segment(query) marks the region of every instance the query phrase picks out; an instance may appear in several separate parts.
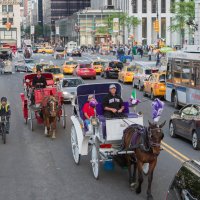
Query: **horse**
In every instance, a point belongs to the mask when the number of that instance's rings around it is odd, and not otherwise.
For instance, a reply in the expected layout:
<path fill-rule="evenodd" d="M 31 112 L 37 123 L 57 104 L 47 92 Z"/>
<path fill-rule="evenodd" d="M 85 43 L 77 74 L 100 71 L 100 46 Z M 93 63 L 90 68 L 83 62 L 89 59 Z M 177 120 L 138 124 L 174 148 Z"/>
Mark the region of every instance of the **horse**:
<path fill-rule="evenodd" d="M 58 104 L 58 100 L 53 96 L 48 96 L 43 99 L 42 106 L 42 112 L 45 128 L 45 133 L 43 133 L 47 136 L 50 136 L 50 128 L 52 131 L 52 139 L 55 139 L 56 137 L 56 126 L 57 120 L 59 109 Z"/>
<path fill-rule="evenodd" d="M 151 193 L 151 186 L 153 178 L 153 173 L 157 163 L 157 159 L 160 153 L 161 149 L 161 142 L 164 137 L 164 132 L 163 134 L 162 127 L 165 125 L 166 121 L 159 125 L 155 123 L 153 123 L 153 124 L 149 122 L 149 126 L 147 127 L 142 126 L 138 125 L 135 124 L 130 126 L 124 130 L 123 140 L 124 146 L 123 148 L 126 150 L 134 150 L 134 154 L 130 155 L 126 155 L 125 159 L 127 164 L 129 175 L 129 181 L 131 188 L 137 187 L 136 188 L 136 192 L 137 194 L 141 193 L 141 187 L 143 180 L 143 165 L 147 163 L 149 163 L 149 169 L 146 175 L 148 175 L 148 183 L 147 196 L 147 200 L 153 200 L 153 197 Z M 136 179 L 137 173 L 138 171 L 138 175 L 137 184 L 136 183 Z M 134 167 L 133 173 L 132 170 L 132 163 Z"/>

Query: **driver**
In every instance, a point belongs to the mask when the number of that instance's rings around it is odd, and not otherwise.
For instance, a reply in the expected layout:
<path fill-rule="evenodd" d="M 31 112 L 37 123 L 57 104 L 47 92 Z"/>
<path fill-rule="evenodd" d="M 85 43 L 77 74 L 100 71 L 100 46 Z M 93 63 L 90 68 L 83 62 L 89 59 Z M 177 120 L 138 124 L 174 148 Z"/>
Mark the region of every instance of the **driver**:
<path fill-rule="evenodd" d="M 104 115 L 107 118 L 111 118 L 126 117 L 126 116 L 123 112 L 124 110 L 123 101 L 121 97 L 117 94 L 116 93 L 116 86 L 113 84 L 112 83 L 109 87 L 109 94 L 106 96 L 105 97 L 103 101 Z"/>
<path fill-rule="evenodd" d="M 7 98 L 6 97 L 2 97 L 1 99 L 0 106 L 0 116 L 5 116 L 7 121 L 6 124 L 6 128 L 5 126 L 6 130 L 6 133 L 9 133 L 10 124 L 9 121 L 11 114 L 10 106 L 7 101 Z"/>
<path fill-rule="evenodd" d="M 42 69 L 37 69 L 37 76 L 34 77 L 32 83 L 33 90 L 32 93 L 30 101 L 31 99 L 31 105 L 34 105 L 34 89 L 39 89 L 46 88 L 47 84 L 46 79 L 43 75 L 42 77 L 41 70 Z"/>

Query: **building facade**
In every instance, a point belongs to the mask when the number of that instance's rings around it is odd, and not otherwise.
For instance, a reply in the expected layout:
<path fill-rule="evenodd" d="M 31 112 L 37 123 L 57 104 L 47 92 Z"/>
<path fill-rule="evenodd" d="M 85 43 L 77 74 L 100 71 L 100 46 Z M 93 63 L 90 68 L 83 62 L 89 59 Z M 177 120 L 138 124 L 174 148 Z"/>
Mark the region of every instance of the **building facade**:
<path fill-rule="evenodd" d="M 0 0 L 0 43 L 3 44 L 16 45 L 17 47 L 21 47 L 21 29 L 20 22 L 21 24 L 20 7 L 20 1 L 18 0 Z M 8 30 L 7 31 L 6 24 L 8 22 L 12 23 L 11 24 L 11 28 Z"/>
<path fill-rule="evenodd" d="M 90 0 L 43 0 L 43 21 L 44 25 L 52 26 L 51 27 L 51 34 L 55 35 L 55 21 L 66 17 L 71 15 L 74 13 L 87 7 L 90 7 Z"/>
<path fill-rule="evenodd" d="M 197 30 L 195 32 L 195 45 L 200 45 L 200 0 L 195 0 L 195 22 L 197 25 Z"/>

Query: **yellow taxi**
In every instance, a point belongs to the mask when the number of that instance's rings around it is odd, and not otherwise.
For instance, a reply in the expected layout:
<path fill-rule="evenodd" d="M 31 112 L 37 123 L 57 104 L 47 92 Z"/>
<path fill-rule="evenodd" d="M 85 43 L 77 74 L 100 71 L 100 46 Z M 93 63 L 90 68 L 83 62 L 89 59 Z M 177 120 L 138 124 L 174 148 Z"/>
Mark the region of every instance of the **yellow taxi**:
<path fill-rule="evenodd" d="M 96 74 L 101 74 L 102 70 L 103 72 L 103 68 L 106 64 L 106 61 L 102 60 L 98 60 L 100 59 L 93 61 L 92 66 L 92 67 L 96 72 Z"/>
<path fill-rule="evenodd" d="M 46 54 L 44 53 L 49 54 L 53 54 L 54 53 L 54 49 L 52 47 L 48 46 L 48 47 L 39 48 L 38 51 L 38 53 L 41 53 Z"/>
<path fill-rule="evenodd" d="M 58 79 L 61 80 L 65 77 L 64 76 L 59 66 L 55 66 L 54 65 L 44 68 L 44 72 L 48 72 L 53 74 L 54 81 L 57 81 Z"/>
<path fill-rule="evenodd" d="M 37 73 L 36 72 L 38 68 L 41 69 L 42 72 L 44 67 L 48 67 L 50 65 L 47 63 L 38 63 L 37 65 L 36 63 L 32 70 L 33 73 Z"/>
<path fill-rule="evenodd" d="M 134 78 L 134 67 L 132 66 L 124 66 L 120 72 L 118 74 L 118 80 L 124 83 L 132 83 Z"/>
<path fill-rule="evenodd" d="M 78 62 L 71 60 L 73 61 L 68 60 L 70 61 L 66 61 L 63 65 L 63 74 L 73 74 L 75 68 L 78 64 Z"/>
<path fill-rule="evenodd" d="M 148 95 L 150 96 L 152 100 L 156 97 L 164 97 L 166 93 L 166 72 L 160 72 L 158 73 L 154 73 L 150 75 L 148 79 L 144 81 L 144 88 L 143 92 L 144 96 Z"/>

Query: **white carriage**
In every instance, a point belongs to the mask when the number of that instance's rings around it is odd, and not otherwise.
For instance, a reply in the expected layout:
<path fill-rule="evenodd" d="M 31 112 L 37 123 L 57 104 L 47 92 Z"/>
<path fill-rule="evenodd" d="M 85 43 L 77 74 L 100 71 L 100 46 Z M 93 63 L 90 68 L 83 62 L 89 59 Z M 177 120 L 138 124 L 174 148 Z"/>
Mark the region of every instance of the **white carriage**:
<path fill-rule="evenodd" d="M 124 112 L 127 116 L 127 118 L 123 118 L 107 119 L 103 116 L 103 110 L 102 101 L 104 97 L 108 94 L 109 88 L 110 83 L 96 84 L 86 84 L 78 86 L 77 91 L 77 99 L 73 106 L 73 114 L 71 118 L 73 124 L 71 130 L 71 138 L 72 152 L 75 163 L 79 164 L 81 156 L 87 156 L 90 149 L 91 151 L 91 162 L 93 174 L 97 180 L 99 176 L 100 162 L 112 161 L 114 156 L 125 154 L 130 154 L 135 153 L 132 151 L 127 151 L 121 150 L 121 145 L 123 134 L 124 129 L 130 125 L 135 123 L 138 124 L 143 125 L 143 116 L 138 114 L 129 112 L 129 102 L 124 102 L 125 107 Z M 93 133 L 94 134 L 88 135 L 85 134 L 85 130 L 82 109 L 83 106 L 86 101 L 89 94 L 94 94 L 95 98 L 98 103 L 96 107 L 96 117 L 92 118 L 91 122 Z M 121 95 L 121 85 L 118 83 L 113 83 L 116 85 L 118 94 Z"/>

